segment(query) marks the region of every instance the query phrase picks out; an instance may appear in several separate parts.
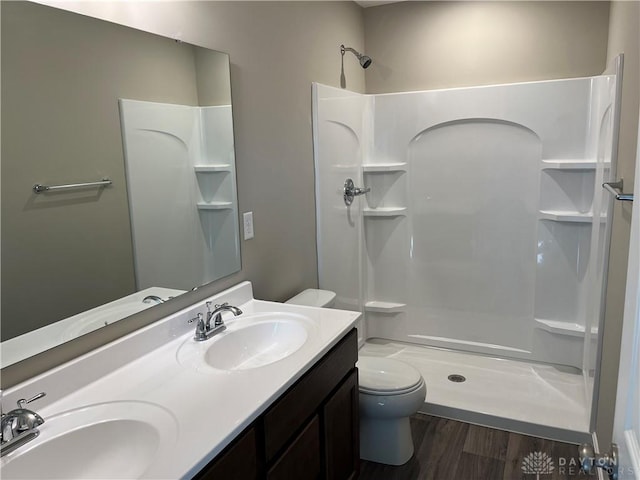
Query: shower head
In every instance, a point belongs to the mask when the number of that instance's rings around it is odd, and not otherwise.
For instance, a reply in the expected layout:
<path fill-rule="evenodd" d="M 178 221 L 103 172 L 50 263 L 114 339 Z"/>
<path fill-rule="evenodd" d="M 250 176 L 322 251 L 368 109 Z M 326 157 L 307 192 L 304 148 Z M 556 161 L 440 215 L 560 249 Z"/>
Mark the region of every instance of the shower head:
<path fill-rule="evenodd" d="M 352 52 L 358 59 L 362 68 L 366 69 L 371 65 L 372 61 L 370 57 L 366 55 L 360 53 L 354 49 L 350 47 L 346 47 L 343 45 L 340 46 L 342 56 L 344 56 L 345 52 L 348 51 Z"/>

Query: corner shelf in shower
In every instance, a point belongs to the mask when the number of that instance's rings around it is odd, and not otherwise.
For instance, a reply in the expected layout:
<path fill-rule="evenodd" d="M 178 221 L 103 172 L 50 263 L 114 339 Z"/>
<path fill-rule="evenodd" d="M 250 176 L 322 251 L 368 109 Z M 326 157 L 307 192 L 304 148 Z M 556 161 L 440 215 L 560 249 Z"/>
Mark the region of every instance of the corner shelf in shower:
<path fill-rule="evenodd" d="M 210 165 L 195 165 L 193 170 L 197 173 L 211 173 L 228 172 L 232 169 L 230 164 L 212 164 Z"/>
<path fill-rule="evenodd" d="M 363 173 L 384 173 L 405 172 L 406 170 L 407 163 L 383 163 L 379 164 L 366 164 L 362 165 Z"/>
<path fill-rule="evenodd" d="M 547 220 L 559 222 L 582 223 L 591 223 L 594 215 L 590 212 L 583 213 L 576 211 L 548 210 L 540 210 L 538 215 L 540 220 Z M 600 221 L 605 221 L 604 216 Z"/>
<path fill-rule="evenodd" d="M 223 210 L 229 210 L 233 209 L 233 202 L 198 202 L 196 207 L 200 210 L 210 211 Z"/>
<path fill-rule="evenodd" d="M 592 170 L 596 168 L 596 164 L 595 160 L 577 159 L 546 159 L 541 161 L 541 165 L 542 169 L 574 170 Z"/>
<path fill-rule="evenodd" d="M 406 304 L 402 303 L 387 302 L 379 301 L 367 301 L 364 306 L 365 311 L 369 312 L 382 313 L 386 313 L 390 314 L 402 312 L 406 306 Z"/>
<path fill-rule="evenodd" d="M 536 319 L 535 320 L 537 328 L 544 330 L 551 333 L 562 335 L 580 337 L 584 337 L 585 331 L 585 326 L 576 323 L 542 319 Z M 598 327 L 591 327 L 591 334 L 597 335 L 598 331 Z"/>
<path fill-rule="evenodd" d="M 392 217 L 405 216 L 407 208 L 405 207 L 382 207 L 378 208 L 363 208 L 363 215 L 366 217 Z"/>

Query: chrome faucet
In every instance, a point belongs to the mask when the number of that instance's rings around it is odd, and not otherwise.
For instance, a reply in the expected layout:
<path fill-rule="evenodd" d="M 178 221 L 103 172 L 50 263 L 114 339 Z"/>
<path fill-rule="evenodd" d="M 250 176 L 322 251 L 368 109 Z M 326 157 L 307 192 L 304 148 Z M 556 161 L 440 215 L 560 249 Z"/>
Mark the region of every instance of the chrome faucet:
<path fill-rule="evenodd" d="M 37 427 L 44 423 L 44 419 L 36 413 L 30 410 L 25 408 L 25 405 L 46 396 L 46 392 L 42 392 L 27 400 L 23 399 L 17 400 L 18 408 L 1 415 L 1 419 L 0 432 L 1 436 L 0 443 L 0 456 L 3 456 L 23 445 L 31 440 L 35 439 L 39 434 Z"/>
<path fill-rule="evenodd" d="M 148 295 L 141 301 L 144 303 L 151 303 L 149 302 L 154 301 L 158 304 L 164 303 L 166 301 L 160 297 L 156 295 Z"/>
<path fill-rule="evenodd" d="M 211 309 L 212 302 L 206 302 L 207 310 L 206 322 L 200 312 L 197 316 L 197 322 L 194 340 L 199 341 L 204 341 L 221 332 L 227 328 L 222 318 L 222 312 L 226 311 L 230 311 L 236 316 L 241 315 L 243 312 L 238 307 L 232 306 L 227 303 L 216 305 L 214 310 Z"/>

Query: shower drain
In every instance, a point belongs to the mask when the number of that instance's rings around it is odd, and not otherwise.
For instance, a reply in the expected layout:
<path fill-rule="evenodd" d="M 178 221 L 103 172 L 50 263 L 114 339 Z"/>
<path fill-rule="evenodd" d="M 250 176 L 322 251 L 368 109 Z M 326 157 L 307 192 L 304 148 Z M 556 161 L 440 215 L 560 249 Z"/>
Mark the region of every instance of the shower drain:
<path fill-rule="evenodd" d="M 460 383 L 465 381 L 466 379 L 463 375 L 457 374 L 452 374 L 448 376 L 448 380 L 453 382 Z"/>

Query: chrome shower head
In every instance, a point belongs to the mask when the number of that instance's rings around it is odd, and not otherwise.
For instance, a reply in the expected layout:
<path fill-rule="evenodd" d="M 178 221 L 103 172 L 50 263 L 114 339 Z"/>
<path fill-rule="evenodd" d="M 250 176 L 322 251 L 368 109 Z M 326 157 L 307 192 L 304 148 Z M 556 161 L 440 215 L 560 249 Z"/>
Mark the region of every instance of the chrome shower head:
<path fill-rule="evenodd" d="M 340 46 L 342 56 L 344 56 L 345 52 L 348 51 L 352 52 L 358 59 L 363 69 L 367 68 L 372 64 L 372 59 L 368 56 L 360 53 L 354 49 L 350 47 L 346 47 L 343 45 Z"/>
<path fill-rule="evenodd" d="M 367 68 L 371 65 L 372 61 L 370 57 L 366 55 L 360 55 L 359 57 L 359 61 L 362 67 L 362 68 L 366 69 Z"/>

